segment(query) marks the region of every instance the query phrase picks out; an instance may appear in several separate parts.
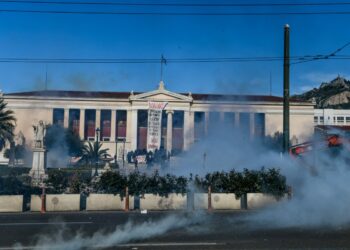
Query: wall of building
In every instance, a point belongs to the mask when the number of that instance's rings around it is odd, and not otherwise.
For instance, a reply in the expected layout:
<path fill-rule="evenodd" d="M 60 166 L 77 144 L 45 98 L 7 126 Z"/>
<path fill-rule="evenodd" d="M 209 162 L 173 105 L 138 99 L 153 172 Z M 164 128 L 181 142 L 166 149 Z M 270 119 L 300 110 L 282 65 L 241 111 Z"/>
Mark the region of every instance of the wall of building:
<path fill-rule="evenodd" d="M 145 99 L 137 99 L 130 101 L 127 99 L 119 100 L 95 98 L 55 98 L 37 97 L 33 98 L 29 97 L 22 98 L 18 97 L 8 97 L 6 100 L 10 109 L 14 110 L 17 120 L 16 134 L 21 130 L 29 144 L 33 138 L 33 130 L 32 125 L 42 120 L 48 124 L 53 123 L 53 109 L 57 108 L 64 109 L 64 125 L 68 126 L 69 109 L 81 110 L 81 112 L 89 109 L 96 110 L 96 116 L 95 120 L 97 124 L 95 127 L 99 127 L 99 122 L 101 119 L 101 110 L 112 110 L 114 115 L 116 110 L 125 110 L 127 114 L 127 119 L 126 123 L 127 127 L 125 143 L 121 140 L 116 141 L 114 136 L 115 130 L 113 124 L 115 124 L 115 119 L 111 119 L 111 140 L 103 142 L 103 148 L 109 148 L 108 153 L 112 156 L 116 155 L 121 160 L 122 152 L 126 157 L 126 152 L 136 149 L 138 144 L 137 138 L 138 126 L 137 122 L 138 118 L 138 110 L 148 109 L 148 100 L 169 101 L 165 111 L 177 111 L 183 113 L 183 126 L 182 130 L 183 136 L 181 143 L 186 151 L 194 141 L 195 129 L 194 119 L 195 112 L 205 112 L 204 131 L 206 135 L 210 127 L 210 116 L 216 115 L 215 120 L 224 121 L 226 113 L 234 114 L 235 120 L 232 125 L 234 127 L 241 122 L 239 117 L 248 114 L 250 123 L 254 123 L 256 118 L 255 114 L 264 114 L 265 125 L 259 127 L 265 135 L 272 135 L 276 132 L 282 132 L 282 103 L 256 102 L 227 102 L 195 101 L 191 103 L 185 98 L 183 101 L 175 98 L 168 98 L 163 94 L 157 97 L 153 96 Z M 305 141 L 313 134 L 314 118 L 313 106 L 309 104 L 297 104 L 291 105 L 290 116 L 290 137 L 296 136 L 299 142 Z M 254 135 L 256 128 L 250 124 L 248 130 L 252 137 Z M 79 128 L 79 133 L 82 139 L 84 136 L 84 129 Z"/>
<path fill-rule="evenodd" d="M 20 132 L 21 131 L 26 139 L 26 140 L 29 144 L 34 138 L 33 125 L 37 125 L 37 123 L 41 120 L 45 122 L 43 123 L 50 124 L 52 123 L 52 109 L 41 108 L 37 107 L 32 107 L 28 108 L 12 108 L 13 111 L 17 120 L 16 123 L 16 127 L 15 132 L 16 134 Z"/>

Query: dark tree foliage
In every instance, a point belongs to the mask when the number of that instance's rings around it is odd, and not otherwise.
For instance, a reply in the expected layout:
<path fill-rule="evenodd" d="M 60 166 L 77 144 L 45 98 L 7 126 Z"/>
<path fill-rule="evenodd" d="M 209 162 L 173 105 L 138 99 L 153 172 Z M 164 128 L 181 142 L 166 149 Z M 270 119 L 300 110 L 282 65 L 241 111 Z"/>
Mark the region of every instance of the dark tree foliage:
<path fill-rule="evenodd" d="M 73 194 L 83 193 L 91 181 L 91 175 L 92 174 L 88 175 L 85 173 L 76 171 L 68 175 L 68 183 L 69 193 L 75 193 Z"/>
<path fill-rule="evenodd" d="M 29 179 L 17 177 L 13 175 L 9 175 L 11 176 L 4 177 L 0 177 L 0 195 L 25 195 L 27 196 L 31 194 L 37 194 L 41 193 L 41 189 L 35 187 L 31 187 L 30 185 L 30 181 Z"/>
<path fill-rule="evenodd" d="M 270 194 L 276 197 L 282 197 L 287 191 L 286 178 L 280 174 L 280 171 L 275 169 L 267 169 L 263 168 L 260 170 L 252 170 L 244 169 L 243 172 L 236 172 L 234 169 L 229 172 L 217 172 L 209 173 L 203 178 L 196 176 L 194 182 L 198 189 L 202 189 L 204 192 L 207 191 L 209 186 L 211 186 L 212 192 L 227 193 L 234 193 L 238 198 L 247 193 L 253 193 L 260 192 Z"/>
<path fill-rule="evenodd" d="M 83 162 L 91 166 L 92 165 L 98 163 L 99 163 L 99 161 L 107 156 L 109 156 L 108 154 L 108 150 L 110 149 L 102 149 L 102 143 L 97 141 L 93 142 L 93 143 L 89 141 L 88 143 L 83 146 L 82 151 L 82 157 L 80 161 L 81 162 Z"/>
<path fill-rule="evenodd" d="M 91 172 L 85 173 L 87 172 L 83 172 L 76 170 L 72 171 L 68 171 L 56 169 L 50 169 L 48 173 L 48 178 L 45 182 L 47 185 L 47 193 L 62 193 L 66 192 L 73 193 L 82 193 L 87 186 L 90 185 L 91 179 Z"/>
<path fill-rule="evenodd" d="M 119 173 L 120 172 L 115 172 L 107 171 L 102 174 L 99 181 L 96 183 L 95 188 L 97 192 L 111 193 L 114 194 L 124 194 L 125 192 L 125 188 L 127 184 L 127 178 Z"/>
<path fill-rule="evenodd" d="M 12 110 L 7 109 L 7 104 L 4 100 L 3 97 L 0 97 L 0 151 L 5 147 L 6 143 L 10 143 L 13 142 L 14 132 L 15 125 L 16 119 Z"/>
<path fill-rule="evenodd" d="M 20 159 L 24 159 L 28 156 L 29 150 L 28 150 L 26 145 L 15 145 L 13 149 L 6 149 L 4 153 L 4 157 L 8 159 L 12 158 L 11 157 L 11 151 L 13 152 L 13 156 L 16 164 Z"/>
<path fill-rule="evenodd" d="M 87 187 L 91 187 L 93 192 L 118 194 L 125 197 L 125 188 L 128 187 L 130 195 L 137 196 L 141 196 L 148 193 L 167 197 L 171 193 L 184 194 L 188 192 L 190 183 L 195 186 L 198 191 L 207 192 L 209 185 L 213 193 L 235 193 L 236 197 L 240 197 L 247 193 L 253 193 L 260 192 L 273 195 L 278 198 L 283 196 L 287 191 L 286 178 L 280 174 L 280 170 L 262 168 L 259 170 L 252 170 L 244 169 L 241 173 L 234 170 L 227 172 L 217 172 L 209 173 L 203 177 L 197 176 L 188 178 L 181 176 L 177 176 L 168 174 L 163 176 L 156 172 L 151 175 L 146 175 L 145 173 L 133 172 L 127 176 L 118 172 L 108 171 L 102 174 L 96 182 L 91 183 L 91 171 L 85 173 L 77 170 L 71 171 L 55 169 L 50 169 L 48 178 L 46 181 L 48 193 L 62 193 L 66 192 L 73 193 L 85 193 L 91 191 L 86 191 Z M 5 178 L 0 178 L 0 194 L 18 194 L 30 192 L 30 181 L 14 176 L 10 174 Z"/>
<path fill-rule="evenodd" d="M 48 188 L 47 192 L 50 193 L 63 193 L 65 192 L 67 187 L 68 187 L 68 177 L 67 173 L 64 172 L 57 169 L 51 169 L 48 174 L 48 178 L 45 182 Z"/>
<path fill-rule="evenodd" d="M 161 196 L 166 196 L 170 193 L 178 193 L 185 194 L 187 189 L 187 179 L 181 176 L 179 177 L 172 175 L 168 174 L 164 176 L 160 176 L 158 172 L 156 172 L 152 175 L 148 176 L 145 174 L 140 174 L 139 172 L 135 172 L 126 177 L 117 172 L 105 172 L 101 177 L 99 181 L 96 185 L 97 192 L 110 193 L 118 193 L 125 196 L 125 187 L 127 186 L 129 190 L 129 194 L 138 196 L 147 193 L 157 194 Z"/>

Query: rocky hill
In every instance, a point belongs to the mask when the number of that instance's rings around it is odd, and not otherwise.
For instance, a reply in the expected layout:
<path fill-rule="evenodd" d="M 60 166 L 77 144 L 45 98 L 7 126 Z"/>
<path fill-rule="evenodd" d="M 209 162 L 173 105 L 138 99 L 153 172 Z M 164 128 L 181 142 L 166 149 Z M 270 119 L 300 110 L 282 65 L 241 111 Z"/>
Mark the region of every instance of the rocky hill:
<path fill-rule="evenodd" d="M 317 108 L 323 108 L 346 109 L 350 108 L 350 81 L 339 76 L 331 81 L 322 83 L 319 88 L 315 88 L 300 95 L 294 95 L 295 98 L 307 101 L 315 101 Z"/>

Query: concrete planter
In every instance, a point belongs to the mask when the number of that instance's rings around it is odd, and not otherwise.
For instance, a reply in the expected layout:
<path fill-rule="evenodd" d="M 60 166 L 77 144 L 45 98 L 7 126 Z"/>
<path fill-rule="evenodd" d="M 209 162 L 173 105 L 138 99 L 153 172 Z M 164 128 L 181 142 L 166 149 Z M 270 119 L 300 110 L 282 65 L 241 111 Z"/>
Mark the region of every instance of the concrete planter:
<path fill-rule="evenodd" d="M 176 194 L 169 194 L 168 197 L 162 197 L 158 195 L 149 194 L 145 194 L 140 200 L 140 209 L 155 210 L 169 210 L 186 209 L 187 205 L 187 199 L 186 195 Z"/>
<path fill-rule="evenodd" d="M 80 209 L 80 194 L 50 194 L 46 195 L 46 211 L 50 212 L 51 211 L 79 211 Z"/>
<path fill-rule="evenodd" d="M 0 198 L 0 212 L 22 212 L 23 210 L 23 195 L 1 195 Z"/>

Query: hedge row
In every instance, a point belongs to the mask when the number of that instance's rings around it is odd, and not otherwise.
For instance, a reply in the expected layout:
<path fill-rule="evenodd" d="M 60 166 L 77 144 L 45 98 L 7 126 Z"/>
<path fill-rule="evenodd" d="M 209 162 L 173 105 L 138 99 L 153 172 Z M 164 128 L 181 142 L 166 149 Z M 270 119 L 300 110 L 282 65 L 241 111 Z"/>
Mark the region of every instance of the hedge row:
<path fill-rule="evenodd" d="M 235 193 L 237 197 L 241 197 L 244 193 L 257 192 L 271 194 L 279 198 L 287 192 L 286 178 L 280 174 L 280 170 L 263 168 L 259 170 L 252 170 L 244 169 L 241 173 L 234 170 L 227 172 L 217 172 L 209 173 L 203 177 L 190 175 L 189 177 L 171 175 L 169 174 L 162 176 L 157 172 L 150 175 L 137 172 L 132 173 L 127 176 L 118 172 L 110 171 L 103 173 L 97 181 L 91 178 L 91 171 L 62 171 L 57 169 L 49 171 L 49 177 L 46 182 L 47 186 L 47 193 L 83 193 L 87 194 L 92 192 L 97 193 L 109 193 L 125 195 L 125 187 L 128 187 L 130 195 L 142 195 L 146 193 L 156 194 L 162 196 L 166 196 L 170 193 L 184 194 L 190 191 L 201 192 L 207 192 L 209 186 L 211 186 L 212 192 L 221 193 Z M 30 186 L 30 177 L 26 176 L 10 176 L 4 177 L 0 177 L 0 194 L 34 194 L 42 192 L 39 188 L 34 188 Z"/>
<path fill-rule="evenodd" d="M 244 193 L 257 192 L 271 194 L 277 197 L 283 196 L 287 191 L 286 178 L 280 174 L 280 170 L 263 168 L 259 170 L 250 170 L 246 169 L 242 172 L 238 172 L 234 170 L 227 172 L 217 172 L 209 173 L 204 177 L 196 176 L 187 178 L 183 176 L 179 176 L 169 175 L 161 176 L 156 172 L 150 176 L 136 172 L 129 175 L 125 176 L 117 172 L 108 172 L 104 173 L 94 187 L 95 191 L 102 193 L 112 193 L 125 195 L 125 187 L 128 186 L 130 195 L 141 195 L 145 193 L 150 193 L 157 194 L 161 196 L 166 196 L 170 193 L 179 193 L 183 194 L 191 190 L 207 192 L 209 186 L 211 186 L 212 192 L 225 193 L 235 193 L 237 197 L 241 197 Z"/>

